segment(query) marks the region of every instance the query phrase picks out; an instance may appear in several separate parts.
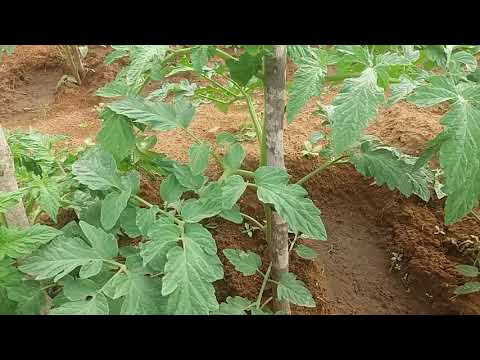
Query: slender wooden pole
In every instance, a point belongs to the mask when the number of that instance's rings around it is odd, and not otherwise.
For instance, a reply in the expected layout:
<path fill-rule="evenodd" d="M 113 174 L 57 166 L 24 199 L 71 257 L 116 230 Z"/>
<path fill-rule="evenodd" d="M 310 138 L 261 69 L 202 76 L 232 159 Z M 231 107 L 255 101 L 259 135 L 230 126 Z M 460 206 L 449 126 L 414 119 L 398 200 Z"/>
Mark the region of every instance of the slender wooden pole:
<path fill-rule="evenodd" d="M 285 169 L 284 156 L 284 149 L 283 132 L 285 101 L 286 96 L 285 92 L 286 84 L 286 68 L 287 58 L 285 45 L 273 45 L 273 56 L 265 58 L 265 136 L 267 152 L 267 165 Z M 289 268 L 288 233 L 288 226 L 276 212 L 272 212 L 268 231 L 271 231 L 269 238 L 269 243 L 272 259 L 272 278 L 278 282 L 282 274 L 288 272 Z M 290 306 L 288 301 L 278 301 L 275 296 L 274 307 L 276 311 L 281 311 L 290 314 Z"/>
<path fill-rule="evenodd" d="M 15 175 L 15 170 L 13 158 L 10 151 L 3 128 L 0 125 L 0 192 L 11 192 L 19 190 Z M 26 227 L 30 226 L 24 206 L 21 200 L 17 204 L 4 214 L 7 226 L 10 227 Z"/>

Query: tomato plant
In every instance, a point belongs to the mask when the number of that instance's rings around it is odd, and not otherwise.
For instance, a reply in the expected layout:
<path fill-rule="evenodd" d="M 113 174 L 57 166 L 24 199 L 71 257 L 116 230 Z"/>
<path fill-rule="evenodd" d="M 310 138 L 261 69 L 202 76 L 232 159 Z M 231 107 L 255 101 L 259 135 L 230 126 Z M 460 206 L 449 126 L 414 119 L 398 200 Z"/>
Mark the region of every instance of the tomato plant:
<path fill-rule="evenodd" d="M 323 164 L 293 184 L 282 165 L 283 157 L 281 145 L 277 149 L 281 161 L 272 163 L 272 147 L 279 145 L 280 140 L 272 141 L 273 132 L 269 117 L 275 110 L 267 99 L 277 92 L 277 105 L 281 103 L 285 88 L 272 91 L 275 61 L 280 46 L 254 45 L 238 46 L 234 56 L 220 46 L 203 45 L 176 47 L 165 46 L 115 45 L 105 60 L 108 64 L 124 57 L 129 61 L 112 82 L 99 89 L 97 95 L 109 100 L 100 111 L 101 127 L 94 145 L 62 159 L 20 154 L 15 160 L 29 175 L 18 175 L 27 190 L 0 196 L 0 212 L 4 212 L 28 191 L 34 214 L 44 211 L 54 220 L 60 207 L 74 208 L 78 218 L 59 230 L 38 224 L 26 229 L 1 228 L 0 247 L 0 309 L 4 312 L 64 314 L 257 314 L 289 313 L 288 303 L 315 308 L 315 301 L 304 283 L 288 270 L 288 254 L 293 250 L 305 259 L 315 259 L 315 251 L 297 240 L 302 238 L 323 241 L 328 237 L 320 213 L 302 185 L 328 167 L 348 161 L 362 174 L 407 196 L 416 195 L 427 202 L 437 181 L 445 182 L 441 189 L 447 195 L 445 222 L 449 224 L 459 220 L 477 206 L 480 195 L 478 85 L 475 81 L 477 47 L 464 46 L 287 46 L 287 54 L 297 67 L 288 89 L 288 102 L 284 110 L 289 124 L 313 97 L 321 97 L 326 83 L 340 84 L 340 90 L 330 105 L 320 107 L 317 113 L 329 132 L 312 135 L 312 142 L 325 141 L 323 147 L 307 150 L 325 159 Z M 430 106 L 447 101 L 450 109 L 441 120 L 445 128 L 418 159 L 403 153 L 365 134 L 365 129 L 376 117 L 380 106 L 390 106 L 403 98 L 420 106 Z M 249 299 L 232 294 L 222 303 L 218 302 L 213 284 L 225 276 L 215 242 L 204 221 L 217 216 L 237 224 L 249 221 L 263 234 L 271 250 L 271 262 L 264 265 L 258 253 L 231 248 L 223 251 L 226 258 L 244 276 L 261 275 L 263 282 L 257 298 Z M 189 129 L 199 105 L 209 101 L 226 113 L 233 102 L 246 104 L 260 154 L 258 166 L 253 172 L 242 167 L 246 153 L 237 135 L 220 132 L 213 144 L 200 139 Z M 192 140 L 187 163 L 183 164 L 155 151 L 156 136 L 151 133 L 176 130 Z M 153 204 L 140 196 L 139 171 L 162 178 L 159 192 L 163 203 Z M 242 213 L 237 202 L 250 187 L 264 207 L 266 223 Z M 205 174 L 210 157 L 222 168 L 222 176 L 210 180 Z M 442 175 L 436 178 L 428 162 L 438 152 Z M 138 245 L 118 246 L 119 235 L 140 239 Z M 191 73 L 197 82 L 173 82 L 174 74 Z M 252 97 L 259 91 L 265 92 L 265 109 L 258 109 Z M 11 141 L 13 152 L 30 140 L 20 137 Z M 262 300 L 267 284 L 274 285 L 273 299 Z M 150 92 L 145 87 L 152 82 L 162 82 L 160 87 Z M 335 74 L 327 75 L 330 67 L 335 67 Z M 277 76 L 277 85 L 282 86 L 281 76 Z M 294 236 L 289 244 L 288 231 Z M 283 260 L 287 266 L 278 266 Z"/>

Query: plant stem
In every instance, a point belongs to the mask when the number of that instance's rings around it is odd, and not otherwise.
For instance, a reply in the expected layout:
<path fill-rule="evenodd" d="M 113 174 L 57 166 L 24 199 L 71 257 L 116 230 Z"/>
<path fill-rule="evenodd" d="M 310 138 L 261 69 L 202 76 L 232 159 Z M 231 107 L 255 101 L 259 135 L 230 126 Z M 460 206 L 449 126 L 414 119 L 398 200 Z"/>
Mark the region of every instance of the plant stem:
<path fill-rule="evenodd" d="M 271 262 L 265 274 L 259 294 L 257 298 L 257 303 L 256 301 L 257 307 L 257 309 L 259 309 L 261 305 L 261 301 L 266 285 L 266 284 L 269 279 L 270 274 L 272 266 L 272 262 Z"/>
<path fill-rule="evenodd" d="M 219 99 L 214 98 L 207 95 L 199 94 L 195 95 L 198 96 L 210 101 L 217 102 L 222 104 L 227 105 L 231 104 L 231 102 L 229 102 Z"/>
<path fill-rule="evenodd" d="M 187 129 L 183 129 L 187 135 L 189 135 L 196 143 L 201 144 L 205 142 L 202 140 L 193 133 L 190 129 L 186 128 Z M 222 168 L 224 167 L 223 164 L 223 162 L 221 158 L 215 151 L 211 151 L 211 154 L 214 158 L 218 165 Z"/>
<path fill-rule="evenodd" d="M 126 265 L 123 264 L 115 261 L 113 260 L 104 260 L 105 262 L 119 267 L 118 273 L 119 272 L 127 272 L 127 270 Z"/>
<path fill-rule="evenodd" d="M 216 48 L 215 49 L 215 53 L 220 57 L 224 59 L 228 59 L 238 61 L 238 59 L 224 51 L 220 49 Z"/>
<path fill-rule="evenodd" d="M 260 146 L 261 159 L 261 163 L 262 165 L 266 165 L 266 155 L 264 150 L 263 149 L 263 143 L 264 143 L 262 127 L 259 120 L 257 115 L 255 109 L 252 99 L 249 95 L 242 90 L 244 96 L 247 103 L 248 108 L 250 116 L 252 120 L 257 137 L 258 142 Z"/>
<path fill-rule="evenodd" d="M 343 159 L 349 157 L 345 155 L 343 155 L 341 156 L 323 164 L 322 165 L 300 179 L 296 184 L 300 185 L 304 183 L 323 171 L 327 168 L 337 163 Z"/>
<path fill-rule="evenodd" d="M 170 61 L 178 56 L 186 54 L 190 52 L 194 48 L 192 47 L 186 47 L 188 48 L 184 48 L 177 50 L 174 51 L 163 59 L 161 63 L 162 66 L 166 64 Z"/>
<path fill-rule="evenodd" d="M 273 300 L 273 297 L 269 297 L 261 306 L 260 308 L 263 309 L 269 302 Z"/>
<path fill-rule="evenodd" d="M 136 195 L 134 195 L 133 198 L 150 208 L 155 206 L 142 198 Z M 158 208 L 159 212 L 167 216 L 169 216 L 171 217 L 172 215 L 166 211 L 162 210 L 163 209 Z M 179 225 L 183 225 L 184 223 L 184 222 L 178 219 L 173 216 L 174 221 Z"/>
<path fill-rule="evenodd" d="M 249 216 L 249 215 L 242 213 L 239 214 L 243 215 L 241 216 L 253 222 L 259 227 L 260 227 L 261 230 L 264 231 L 264 225 L 262 225 L 259 221 L 254 218 Z"/>
<path fill-rule="evenodd" d="M 289 253 L 291 252 L 298 238 L 298 233 L 296 233 L 293 241 L 292 242 L 292 243 L 289 249 Z"/>
<path fill-rule="evenodd" d="M 244 170 L 242 170 L 240 169 L 235 172 L 237 173 L 235 174 L 240 175 L 244 177 L 250 178 L 254 178 L 255 174 L 255 173 L 250 171 Z"/>
<path fill-rule="evenodd" d="M 39 290 L 44 291 L 50 288 L 52 288 L 58 286 L 58 284 L 54 284 L 56 283 L 52 284 L 51 284 L 44 287 Z"/>
<path fill-rule="evenodd" d="M 197 74 L 201 77 L 210 82 L 224 91 L 228 93 L 233 96 L 233 97 L 238 98 L 238 94 L 235 93 L 221 84 L 215 80 L 211 78 L 210 78 L 204 74 L 199 73 L 195 73 Z"/>

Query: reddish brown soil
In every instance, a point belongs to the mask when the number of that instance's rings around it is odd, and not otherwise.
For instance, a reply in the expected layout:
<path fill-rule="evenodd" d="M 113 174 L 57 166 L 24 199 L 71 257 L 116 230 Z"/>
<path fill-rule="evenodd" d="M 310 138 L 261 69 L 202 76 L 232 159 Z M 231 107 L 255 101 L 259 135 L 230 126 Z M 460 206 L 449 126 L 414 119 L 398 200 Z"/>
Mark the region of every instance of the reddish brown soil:
<path fill-rule="evenodd" d="M 328 242 L 313 244 L 319 252 L 319 259 L 311 263 L 292 255 L 291 268 L 307 285 L 312 292 L 317 304 L 315 309 L 293 308 L 295 314 L 480 314 L 480 295 L 474 295 L 451 300 L 452 288 L 464 281 L 452 268 L 456 263 L 469 261 L 457 249 L 451 240 L 464 241 L 480 235 L 480 224 L 470 217 L 453 226 L 445 227 L 442 221 L 443 213 L 441 201 L 431 201 L 427 204 L 416 198 L 406 199 L 399 194 L 371 184 L 371 179 L 365 179 L 349 165 L 341 165 L 327 171 L 305 184 L 313 200 L 322 211 L 329 238 Z M 50 46 L 19 46 L 13 56 L 6 56 L 0 68 L 0 124 L 8 128 L 34 128 L 50 134 L 65 134 L 71 137 L 70 146 L 78 146 L 87 138 L 94 139 L 99 124 L 94 106 L 103 101 L 94 95 L 96 89 L 112 79 L 118 69 L 118 65 L 103 65 L 103 57 L 109 50 L 102 47 L 91 47 L 86 60 L 87 68 L 91 69 L 82 87 L 63 86 L 56 92 L 57 82 L 64 73 L 61 61 Z M 445 108 L 441 106 L 434 109 L 418 109 L 410 104 L 400 103 L 389 109 L 381 110 L 377 120 L 369 128 L 369 132 L 376 135 L 386 143 L 397 147 L 410 154 L 418 154 L 441 129 L 439 119 Z M 302 144 L 313 131 L 321 129 L 319 118 L 311 114 L 316 107 L 312 100 L 285 132 L 286 163 L 293 179 L 298 179 L 319 162 L 301 158 Z M 191 127 L 195 135 L 211 141 L 219 131 L 236 131 L 248 116 L 245 106 L 233 106 L 226 115 L 210 105 L 202 105 Z M 256 250 L 264 259 L 264 269 L 268 263 L 268 256 L 262 237 L 257 233 L 251 238 L 241 232 L 242 227 L 220 220 L 214 220 L 210 225 L 220 250 L 231 247 Z M 219 253 L 225 265 L 225 279 L 216 284 L 220 299 L 230 295 L 239 295 L 255 299 L 261 284 L 259 276 L 243 277 Z M 180 161 L 187 161 L 187 150 L 192 143 L 179 132 L 158 133 L 157 149 Z M 263 217 L 263 209 L 249 191 L 240 204 L 242 211 L 258 218 Z M 142 179 L 142 195 L 154 202 L 158 201 L 158 183 Z M 245 167 L 252 169 L 258 164 L 258 153 L 255 143 L 244 143 L 248 156 Z M 394 251 L 403 254 L 400 270 L 391 270 L 390 259 Z M 322 100 L 330 102 L 336 91 L 328 88 Z M 220 173 L 213 161 L 208 172 L 214 178 Z M 262 96 L 258 95 L 257 104 L 261 110 Z M 270 289 L 266 290 L 265 299 L 270 296 Z"/>

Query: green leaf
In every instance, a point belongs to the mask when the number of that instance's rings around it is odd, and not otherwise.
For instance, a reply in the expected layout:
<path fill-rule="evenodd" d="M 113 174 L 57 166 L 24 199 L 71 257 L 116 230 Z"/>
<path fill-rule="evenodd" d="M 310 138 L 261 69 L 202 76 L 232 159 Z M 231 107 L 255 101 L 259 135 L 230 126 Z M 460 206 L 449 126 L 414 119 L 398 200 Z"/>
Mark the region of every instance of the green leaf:
<path fill-rule="evenodd" d="M 215 296 L 215 290 L 212 284 L 215 281 L 223 278 L 223 269 L 220 260 L 216 254 L 217 250 L 215 242 L 210 233 L 203 227 L 199 224 L 185 224 L 185 234 L 182 240 L 183 247 L 176 246 L 169 250 L 167 257 L 167 263 L 165 267 L 165 274 L 163 281 L 162 294 L 168 297 L 167 312 L 173 314 L 207 314 L 218 309 L 218 303 Z"/>
<path fill-rule="evenodd" d="M 116 257 L 118 253 L 118 246 L 117 241 L 114 235 L 106 233 L 104 230 L 95 227 L 83 221 L 80 221 L 79 225 L 88 240 L 90 244 L 97 254 L 101 255 L 103 259 L 111 259 Z"/>
<path fill-rule="evenodd" d="M 277 295 L 279 300 L 285 300 L 297 305 L 308 307 L 315 307 L 316 305 L 314 300 L 310 292 L 302 281 L 297 279 L 296 275 L 292 273 L 283 273 L 280 278 L 279 283 L 277 287 Z"/>
<path fill-rule="evenodd" d="M 243 218 L 237 205 L 236 205 L 230 209 L 223 209 L 219 216 L 227 220 L 237 224 L 241 224 L 243 222 Z"/>
<path fill-rule="evenodd" d="M 92 299 L 69 302 L 63 304 L 56 308 L 50 310 L 49 315 L 109 315 L 109 310 L 107 298 L 101 293 L 95 295 Z"/>
<path fill-rule="evenodd" d="M 199 199 L 197 200 L 188 200 L 182 208 L 181 215 L 184 221 L 191 223 L 195 223 L 207 218 L 218 215 L 223 209 L 223 195 L 221 186 L 217 182 L 212 182 L 203 190 Z"/>
<path fill-rule="evenodd" d="M 11 192 L 5 193 L 7 192 L 0 192 L 0 214 L 5 212 L 14 206 L 20 201 L 22 200 L 23 195 L 23 191 L 21 190 L 16 190 L 18 191 Z"/>
<path fill-rule="evenodd" d="M 16 302 L 17 304 L 15 312 L 20 315 L 38 315 L 45 314 L 49 305 L 49 298 L 44 290 L 41 289 L 40 284 L 33 281 L 25 281 L 18 285 L 11 287 L 7 287 L 7 293 L 9 299 Z"/>
<path fill-rule="evenodd" d="M 109 230 L 113 228 L 116 224 L 120 216 L 126 207 L 130 198 L 130 192 L 123 191 L 119 192 L 112 192 L 108 194 L 102 202 L 101 209 L 101 224 L 105 230 Z"/>
<path fill-rule="evenodd" d="M 480 290 L 480 282 L 468 282 L 463 285 L 458 287 L 454 290 L 454 294 L 459 295 L 464 295 L 479 292 Z"/>
<path fill-rule="evenodd" d="M 252 77 L 256 75 L 259 70 L 261 70 L 262 63 L 259 57 L 253 56 L 250 53 L 246 52 L 237 60 L 230 59 L 226 60 L 226 64 L 230 72 L 231 78 L 241 86 L 246 86 Z"/>
<path fill-rule="evenodd" d="M 449 136 L 448 132 L 444 131 L 435 137 L 435 138 L 428 142 L 426 149 L 421 153 L 416 162 L 414 166 L 413 170 L 417 170 L 425 166 L 432 157 L 437 153 L 438 153 L 443 143 L 447 140 Z"/>
<path fill-rule="evenodd" d="M 470 277 L 475 277 L 479 275 L 479 271 L 477 267 L 468 265 L 457 265 L 456 267 L 455 265 L 455 270 L 465 276 Z"/>
<path fill-rule="evenodd" d="M 67 279 L 64 283 L 63 293 L 68 300 L 73 301 L 86 300 L 89 296 L 93 297 L 99 289 L 97 285 L 93 280 L 89 279 Z"/>
<path fill-rule="evenodd" d="M 419 83 L 404 76 L 400 76 L 400 83 L 391 85 L 391 94 L 386 104 L 387 107 L 390 107 L 399 101 L 403 100 L 409 96 L 418 86 Z"/>
<path fill-rule="evenodd" d="M 56 223 L 59 209 L 61 205 L 61 191 L 59 186 L 55 179 L 47 177 L 37 181 L 31 183 L 38 189 L 38 196 L 37 201 L 40 208 L 46 212 L 52 220 Z"/>
<path fill-rule="evenodd" d="M 160 195 L 162 199 L 168 203 L 172 203 L 178 201 L 182 195 L 187 189 L 180 184 L 174 174 L 170 174 L 165 180 L 163 180 L 160 186 Z"/>
<path fill-rule="evenodd" d="M 333 109 L 332 115 L 330 119 L 332 130 L 332 143 L 335 154 L 340 154 L 357 141 L 363 131 L 367 126 L 369 121 L 373 119 L 377 116 L 377 107 L 385 101 L 383 91 L 377 84 L 377 76 L 375 71 L 371 68 L 366 68 L 359 77 L 345 80 L 344 84 L 341 90 L 337 95 L 332 103 Z"/>
<path fill-rule="evenodd" d="M 452 61 L 460 63 L 465 65 L 468 72 L 472 72 L 476 70 L 477 66 L 477 61 L 475 57 L 471 54 L 465 51 L 460 51 L 453 54 L 452 53 L 451 59 Z"/>
<path fill-rule="evenodd" d="M 137 210 L 136 224 L 142 235 L 146 236 L 150 227 L 156 222 L 156 215 L 159 211 L 158 206 L 154 206 L 150 208 L 141 208 Z"/>
<path fill-rule="evenodd" d="M 213 315 L 247 315 L 245 309 L 249 307 L 253 303 L 249 300 L 238 296 L 232 297 L 228 296 L 226 302 L 219 305 L 219 309 L 211 313 Z"/>
<path fill-rule="evenodd" d="M 440 149 L 439 156 L 441 168 L 443 169 L 445 181 L 445 191 L 448 195 L 445 208 L 445 224 L 451 224 L 460 219 L 467 214 L 478 205 L 478 201 L 480 197 L 480 109 L 468 102 L 462 102 L 458 101 L 451 105 L 450 110 L 442 117 L 441 122 L 449 136 L 443 143 Z"/>
<path fill-rule="evenodd" d="M 267 167 L 261 167 L 255 171 L 255 182 L 258 188 L 257 193 L 258 198 L 264 203 L 273 204 L 276 210 L 282 218 L 294 232 L 301 232 L 313 239 L 320 240 L 326 240 L 326 232 L 320 216 L 320 211 L 309 198 L 305 198 L 308 194 L 306 190 L 299 185 L 294 184 L 292 185 L 288 184 L 288 175 L 285 170 L 278 168 L 266 166 Z"/>
<path fill-rule="evenodd" d="M 141 233 L 136 224 L 137 208 L 135 207 L 127 207 L 122 213 L 118 219 L 118 223 L 123 231 L 127 236 L 131 238 L 135 238 L 141 235 Z"/>
<path fill-rule="evenodd" d="M 414 93 L 407 98 L 407 101 L 411 102 L 418 106 L 423 107 L 427 107 L 435 105 L 449 100 L 456 99 L 457 95 L 455 85 L 450 79 L 444 76 L 431 76 L 428 84 L 417 87 Z"/>
<path fill-rule="evenodd" d="M 7 289 L 5 288 L 0 287 L 0 315 L 14 315 L 15 313 L 16 308 L 17 304 L 13 301 L 8 298 L 7 293 Z M 0 54 L 0 62 L 1 60 L 1 52 Z"/>
<path fill-rule="evenodd" d="M 226 257 L 234 266 L 236 270 L 240 272 L 245 276 L 254 275 L 260 267 L 262 263 L 260 256 L 255 253 L 251 251 L 246 252 L 242 250 L 236 249 L 224 249 L 223 252 Z"/>
<path fill-rule="evenodd" d="M 121 309 L 121 315 L 154 315 L 165 314 L 166 300 L 162 295 L 162 283 L 160 279 L 152 278 L 137 274 L 128 274 L 128 288 Z"/>
<path fill-rule="evenodd" d="M 84 156 L 72 165 L 72 172 L 76 179 L 82 184 L 87 186 L 93 190 L 108 190 L 112 187 L 120 187 L 120 178 L 117 172 L 116 162 L 111 154 L 105 150 L 100 148 L 96 148 Z"/>
<path fill-rule="evenodd" d="M 295 247 L 295 251 L 299 257 L 309 260 L 313 260 L 314 259 L 318 256 L 317 252 L 313 249 L 309 247 L 302 244 L 300 244 Z"/>
<path fill-rule="evenodd" d="M 223 146 L 225 144 L 229 146 L 234 144 L 238 143 L 237 138 L 232 134 L 228 132 L 220 132 L 216 137 L 216 141 L 217 145 Z"/>
<path fill-rule="evenodd" d="M 227 210 L 232 208 L 237 202 L 246 189 L 247 185 L 241 176 L 237 175 L 233 175 L 228 177 L 223 181 L 222 188 L 222 203 L 223 209 Z"/>
<path fill-rule="evenodd" d="M 174 163 L 172 172 L 180 184 L 181 185 L 188 190 L 199 190 L 205 182 L 205 177 L 202 175 L 193 175 L 191 168 L 189 166 L 176 163 Z"/>
<path fill-rule="evenodd" d="M 154 269 L 158 271 L 163 271 L 167 260 L 167 254 L 169 250 L 177 244 L 181 236 L 181 230 L 177 225 L 171 224 L 166 224 L 162 222 L 157 222 L 150 226 L 146 237 L 147 243 L 140 243 L 140 254 L 143 260 L 144 267 L 149 264 Z"/>
<path fill-rule="evenodd" d="M 153 130 L 166 131 L 178 128 L 187 128 L 191 122 L 195 113 L 195 109 L 188 101 L 183 98 L 177 101 L 173 104 L 158 102 L 154 103 L 139 97 L 128 97 L 128 98 L 114 102 L 108 105 L 111 110 L 118 114 L 123 115 L 133 120 L 134 122 L 144 124 L 151 127 Z"/>
<path fill-rule="evenodd" d="M 55 282 L 71 272 L 75 269 L 80 266 L 80 278 L 86 278 L 97 275 L 101 270 L 104 258 L 83 240 L 79 238 L 70 238 L 58 237 L 47 245 L 40 249 L 24 261 L 23 265 L 19 266 L 20 270 L 32 276 L 37 280 L 41 280 L 53 278 Z M 98 244 L 99 249 L 102 246 Z"/>
<path fill-rule="evenodd" d="M 189 152 L 189 160 L 191 169 L 194 176 L 203 174 L 206 169 L 208 165 L 208 160 L 211 150 L 209 145 L 205 143 L 198 144 L 194 144 L 190 147 Z"/>
<path fill-rule="evenodd" d="M 321 56 L 321 53 L 311 51 L 309 56 L 303 57 L 297 61 L 298 68 L 295 73 L 293 80 L 288 92 L 287 117 L 288 122 L 291 123 L 295 117 L 312 97 L 321 95 L 324 80 L 327 70 L 326 56 Z"/>
<path fill-rule="evenodd" d="M 123 57 L 128 56 L 129 52 L 129 51 L 125 49 L 122 49 L 116 50 L 115 49 L 106 55 L 104 60 L 105 64 L 110 64 Z"/>
<path fill-rule="evenodd" d="M 229 172 L 229 173 L 233 173 L 240 168 L 243 161 L 246 155 L 244 150 L 240 143 L 235 143 L 230 145 L 224 156 L 223 162 L 224 164 L 225 170 Z"/>
<path fill-rule="evenodd" d="M 62 232 L 54 228 L 43 225 L 36 224 L 28 228 L 24 229 L 8 228 L 0 226 L 0 260 L 7 256 L 15 259 L 23 256 L 28 255 L 42 245 L 47 243 L 62 234 Z"/>
<path fill-rule="evenodd" d="M 434 177 L 432 172 L 426 166 L 414 171 L 414 165 L 417 159 L 408 155 L 404 154 L 393 148 L 366 141 L 361 145 L 361 151 L 352 155 L 349 159 L 355 167 L 362 175 L 367 177 L 372 176 L 379 186 L 386 184 L 390 190 L 398 189 L 404 195 L 408 197 L 415 194 L 425 201 L 428 201 L 430 197 L 430 185 L 433 184 Z"/>
<path fill-rule="evenodd" d="M 198 45 L 200 46 L 196 46 L 192 49 L 191 56 L 192 66 L 195 71 L 199 73 L 203 73 L 203 67 L 207 65 L 209 57 L 209 45 Z"/>
<path fill-rule="evenodd" d="M 163 58 L 168 49 L 168 45 L 143 45 L 141 46 L 136 46 L 135 51 L 132 55 L 133 59 L 131 63 L 128 67 L 127 74 L 127 84 L 131 86 L 138 82 L 139 78 L 141 78 L 143 74 L 151 69 L 155 61 Z"/>
<path fill-rule="evenodd" d="M 128 156 L 129 156 L 135 147 L 136 139 L 131 122 L 126 117 L 119 115 L 107 108 L 103 115 L 103 121 L 101 130 L 97 133 L 96 140 L 103 148 L 111 153 L 117 162 L 121 161 Z"/>
<path fill-rule="evenodd" d="M 120 97 L 137 94 L 140 89 L 141 84 L 137 84 L 131 88 L 127 83 L 126 77 L 128 68 L 123 68 L 117 75 L 114 80 L 100 88 L 96 92 L 96 96 L 109 98 Z"/>

